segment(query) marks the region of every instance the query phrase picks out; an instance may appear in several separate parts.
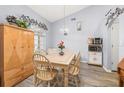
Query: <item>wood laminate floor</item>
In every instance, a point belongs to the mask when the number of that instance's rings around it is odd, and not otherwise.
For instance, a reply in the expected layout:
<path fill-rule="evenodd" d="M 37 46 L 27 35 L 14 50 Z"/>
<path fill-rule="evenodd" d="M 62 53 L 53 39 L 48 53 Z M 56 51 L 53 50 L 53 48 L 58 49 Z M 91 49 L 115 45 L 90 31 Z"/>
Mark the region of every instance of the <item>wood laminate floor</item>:
<path fill-rule="evenodd" d="M 81 63 L 80 77 L 81 83 L 81 87 L 117 87 L 118 85 L 118 77 L 116 72 L 109 73 L 105 72 L 105 71 L 102 67 L 94 66 L 83 63 Z M 32 80 L 33 82 L 33 76 L 31 76 L 29 77 L 15 86 L 16 87 L 34 87 Z M 69 87 L 73 87 L 76 85 L 72 84 L 69 84 Z M 45 85 L 40 84 L 42 85 L 39 85 L 39 87 L 43 87 Z M 61 85 L 58 86 L 61 87 Z"/>

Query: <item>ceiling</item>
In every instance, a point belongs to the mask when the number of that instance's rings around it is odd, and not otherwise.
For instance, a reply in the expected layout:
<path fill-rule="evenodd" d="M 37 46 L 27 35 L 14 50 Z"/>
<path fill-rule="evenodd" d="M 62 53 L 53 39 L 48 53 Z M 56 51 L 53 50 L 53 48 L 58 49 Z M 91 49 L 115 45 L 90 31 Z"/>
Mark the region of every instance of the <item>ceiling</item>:
<path fill-rule="evenodd" d="M 80 10 L 85 8 L 89 6 L 87 5 L 65 5 L 67 6 L 61 5 L 28 5 L 28 7 L 29 7 L 33 10 L 39 14 L 43 17 L 47 19 L 48 21 L 53 22 L 54 22 L 65 17 L 66 16 L 68 16 L 76 12 L 80 11 Z M 65 15 L 64 12 L 64 6 L 65 8 Z"/>

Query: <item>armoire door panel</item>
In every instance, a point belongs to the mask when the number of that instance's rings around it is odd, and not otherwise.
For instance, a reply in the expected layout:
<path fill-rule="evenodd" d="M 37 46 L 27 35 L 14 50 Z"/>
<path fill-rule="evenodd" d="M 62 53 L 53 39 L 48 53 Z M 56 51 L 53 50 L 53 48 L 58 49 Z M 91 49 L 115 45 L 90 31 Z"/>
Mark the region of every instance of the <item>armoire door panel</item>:
<path fill-rule="evenodd" d="M 28 36 L 28 40 L 27 38 L 28 42 L 28 53 L 30 53 L 30 55 L 27 55 L 29 64 L 31 60 L 32 63 L 32 61 L 34 50 L 34 33 L 29 33 Z"/>
<path fill-rule="evenodd" d="M 26 41 L 27 39 L 27 43 L 25 47 L 26 47 L 25 58 L 24 56 L 25 60 L 24 58 L 25 64 L 33 62 L 32 61 L 33 54 L 34 48 L 34 36 L 33 35 L 35 34 L 27 32 L 26 37 L 27 37 Z"/>
<path fill-rule="evenodd" d="M 26 62 L 25 59 L 27 59 L 28 50 L 27 52 L 28 47 L 28 43 L 27 39 L 28 37 L 27 36 L 28 32 L 26 30 L 24 33 L 23 31 L 22 38 L 22 52 L 23 50 L 22 55 L 22 64 Z M 30 54 L 29 53 L 29 55 L 30 55 Z"/>
<path fill-rule="evenodd" d="M 22 37 L 23 31 L 22 31 L 18 29 L 19 30 L 15 30 L 19 32 L 17 41 L 16 45 L 17 49 L 16 47 L 16 52 L 20 60 L 20 64 L 22 64 L 22 50 L 23 52 L 22 45 Z"/>
<path fill-rule="evenodd" d="M 8 70 L 12 69 L 16 67 L 20 67 L 21 65 L 21 55 L 20 54 L 22 50 L 21 51 L 20 45 L 21 47 L 21 42 L 19 42 L 21 38 L 20 39 L 21 35 L 20 37 L 21 32 L 19 31 L 17 31 L 12 28 L 8 28 L 10 27 L 6 28 L 5 27 L 4 36 L 4 63 L 5 61 L 4 69 L 5 71 Z"/>

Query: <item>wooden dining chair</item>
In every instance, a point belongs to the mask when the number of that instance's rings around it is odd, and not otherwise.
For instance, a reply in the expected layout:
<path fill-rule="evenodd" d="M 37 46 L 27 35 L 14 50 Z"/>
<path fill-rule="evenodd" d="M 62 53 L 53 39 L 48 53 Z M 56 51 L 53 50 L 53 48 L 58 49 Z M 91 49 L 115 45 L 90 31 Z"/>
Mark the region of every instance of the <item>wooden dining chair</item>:
<path fill-rule="evenodd" d="M 51 83 L 55 78 L 57 80 L 53 82 L 57 83 L 58 82 L 57 79 L 57 70 L 54 69 L 52 65 L 46 57 L 40 54 L 34 54 L 33 58 L 34 68 L 34 82 L 35 86 L 38 86 L 41 82 L 46 81 L 48 84 L 49 87 Z"/>
<path fill-rule="evenodd" d="M 71 65 L 70 63 L 69 70 L 69 80 L 74 81 L 76 84 L 76 86 L 80 86 L 80 80 L 79 76 L 80 68 L 80 54 L 79 52 L 75 60 L 71 60 L 73 61 Z"/>
<path fill-rule="evenodd" d="M 81 53 L 78 51 L 76 51 L 71 63 L 72 64 L 74 64 L 77 58 L 77 56 Z"/>
<path fill-rule="evenodd" d="M 77 86 L 79 87 L 80 85 L 80 80 L 79 76 L 80 68 L 80 53 L 78 53 L 77 57 L 76 54 L 72 60 L 71 65 L 70 63 L 68 74 L 69 74 L 68 77 L 69 75 L 69 80 L 70 82 L 74 82 L 76 85 Z M 62 70 L 61 74 L 62 72 L 62 79 L 61 84 L 63 84 L 64 80 L 64 70 Z"/>

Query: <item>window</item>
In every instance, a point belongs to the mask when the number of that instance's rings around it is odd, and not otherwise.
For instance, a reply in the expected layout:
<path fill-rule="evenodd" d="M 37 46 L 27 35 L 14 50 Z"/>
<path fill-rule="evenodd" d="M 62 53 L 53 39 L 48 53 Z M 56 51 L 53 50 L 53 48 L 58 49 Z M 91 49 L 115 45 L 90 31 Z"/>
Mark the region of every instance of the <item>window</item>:
<path fill-rule="evenodd" d="M 35 50 L 39 50 L 43 49 L 46 50 L 46 34 L 43 33 L 45 32 L 39 33 L 41 32 L 33 32 L 35 33 L 34 38 L 34 46 Z"/>
<path fill-rule="evenodd" d="M 31 26 L 30 31 L 31 29 L 34 33 L 34 51 L 38 51 L 36 50 L 40 51 L 42 49 L 46 50 L 46 31 L 43 31 L 43 29 L 39 28 L 36 26 Z"/>
<path fill-rule="evenodd" d="M 38 38 L 39 38 L 38 34 L 35 33 L 34 38 L 34 46 L 35 50 L 38 50 L 38 45 L 39 47 L 38 42 Z"/>

